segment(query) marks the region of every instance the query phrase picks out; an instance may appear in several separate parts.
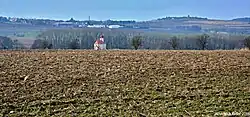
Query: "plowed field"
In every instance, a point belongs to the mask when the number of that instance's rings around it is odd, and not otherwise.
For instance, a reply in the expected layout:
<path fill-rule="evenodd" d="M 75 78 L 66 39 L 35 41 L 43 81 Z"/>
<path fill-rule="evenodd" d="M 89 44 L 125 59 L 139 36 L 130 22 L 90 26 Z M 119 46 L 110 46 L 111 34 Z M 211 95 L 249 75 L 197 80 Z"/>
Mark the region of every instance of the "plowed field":
<path fill-rule="evenodd" d="M 222 112 L 232 112 L 245 113 L 250 112 L 250 51 L 142 51 L 70 51 L 63 50 L 57 51 L 53 51 L 0 51 L 0 116 L 99 116 L 169 116 L 173 115 L 178 116 L 182 115 L 187 116 L 197 116 L 208 115 L 213 116 L 217 113 Z"/>

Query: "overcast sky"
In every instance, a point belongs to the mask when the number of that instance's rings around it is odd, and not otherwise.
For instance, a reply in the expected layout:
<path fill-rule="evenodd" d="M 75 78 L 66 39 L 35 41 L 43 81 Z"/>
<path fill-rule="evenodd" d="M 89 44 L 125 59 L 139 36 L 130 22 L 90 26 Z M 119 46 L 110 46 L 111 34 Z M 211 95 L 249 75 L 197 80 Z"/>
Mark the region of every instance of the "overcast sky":
<path fill-rule="evenodd" d="M 64 19 L 68 19 L 72 17 L 75 19 L 82 20 L 88 19 L 88 15 L 93 19 L 100 20 L 115 19 L 122 20 L 126 19 L 141 20 L 157 19 L 158 18 L 168 16 L 187 16 L 187 15 L 213 18 L 224 19 L 231 19 L 237 17 L 246 17 L 250 16 L 250 0 L 0 0 L 0 15 L 7 16 L 12 16 L 30 18 L 43 18 Z"/>

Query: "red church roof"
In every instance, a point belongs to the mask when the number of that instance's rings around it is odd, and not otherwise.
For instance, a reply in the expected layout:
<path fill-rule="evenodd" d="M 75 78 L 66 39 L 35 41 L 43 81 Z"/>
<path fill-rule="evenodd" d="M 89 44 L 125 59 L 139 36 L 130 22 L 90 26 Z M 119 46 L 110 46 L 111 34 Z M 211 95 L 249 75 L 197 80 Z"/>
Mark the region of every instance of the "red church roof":
<path fill-rule="evenodd" d="M 101 34 L 100 38 L 104 38 L 103 34 L 102 36 Z"/>

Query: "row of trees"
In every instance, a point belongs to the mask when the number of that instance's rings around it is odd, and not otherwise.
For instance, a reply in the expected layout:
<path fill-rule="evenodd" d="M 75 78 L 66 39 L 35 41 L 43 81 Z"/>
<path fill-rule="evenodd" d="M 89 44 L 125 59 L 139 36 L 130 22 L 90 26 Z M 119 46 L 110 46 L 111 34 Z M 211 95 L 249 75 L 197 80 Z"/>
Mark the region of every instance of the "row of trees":
<path fill-rule="evenodd" d="M 25 49 L 24 45 L 17 40 L 12 40 L 11 38 L 3 36 L 0 36 L 0 49 Z"/>
<path fill-rule="evenodd" d="M 108 49 L 140 49 L 138 48 L 145 49 L 174 49 L 197 50 L 202 50 L 209 49 L 207 50 L 226 49 L 228 50 L 233 49 L 240 49 L 248 46 L 247 41 L 249 37 L 245 39 L 245 36 L 241 35 L 231 35 L 205 34 L 197 35 L 177 36 L 173 36 L 161 33 L 143 32 L 134 31 L 128 30 L 121 30 L 117 29 L 113 30 L 101 29 L 73 29 L 71 30 L 52 30 L 44 32 L 36 38 L 37 39 L 32 46 L 33 49 L 45 48 L 52 49 L 93 49 L 93 45 L 95 41 L 101 33 L 105 35 L 105 40 Z"/>
<path fill-rule="evenodd" d="M 143 49 L 175 49 L 173 50 L 182 49 L 198 49 L 202 50 L 209 49 L 207 50 L 222 49 L 237 49 L 246 48 L 244 47 L 250 48 L 250 36 L 246 37 L 241 40 L 242 39 L 216 39 L 211 36 L 206 34 L 185 38 L 178 37 L 176 36 L 168 37 L 165 39 L 158 38 L 153 36 L 140 35 L 140 32 L 137 36 L 136 32 L 134 35 L 130 35 L 130 37 L 123 35 L 125 37 L 119 36 L 110 36 L 110 35 L 105 38 L 107 44 L 108 49 L 136 49 L 136 50 L 140 48 Z M 34 42 L 32 46 L 32 49 L 93 49 L 93 44 L 95 40 L 95 38 L 90 36 L 86 37 L 85 36 L 81 37 L 77 36 L 70 36 L 73 38 L 60 38 L 56 38 L 56 40 L 54 40 L 47 35 L 46 38 L 41 38 L 45 35 L 40 35 L 40 37 L 36 40 Z M 17 40 L 13 40 L 7 37 L 0 36 L 0 49 L 24 49 L 25 47 L 20 43 Z M 79 38 L 74 38 L 74 37 L 78 37 Z"/>
<path fill-rule="evenodd" d="M 209 38 L 210 36 L 206 34 L 202 34 L 204 35 L 200 35 L 195 38 L 196 40 L 196 44 L 199 49 L 203 50 L 207 49 L 208 44 L 209 40 Z M 179 47 L 180 39 L 177 38 L 179 37 L 173 36 L 170 40 L 169 42 L 170 46 L 174 49 L 178 49 Z"/>
<path fill-rule="evenodd" d="M 206 34 L 201 35 L 197 36 L 196 40 L 196 44 L 199 48 L 201 50 L 209 49 L 207 48 L 208 46 L 209 38 L 210 36 Z M 169 41 L 170 42 L 168 42 L 172 49 L 176 50 L 179 49 L 180 41 L 181 41 L 177 36 L 173 36 Z M 135 36 L 132 40 L 132 45 L 136 50 L 140 47 L 142 43 L 142 38 L 144 37 L 140 36 Z M 243 45 L 247 48 L 250 49 L 250 36 L 246 37 L 243 41 Z"/>

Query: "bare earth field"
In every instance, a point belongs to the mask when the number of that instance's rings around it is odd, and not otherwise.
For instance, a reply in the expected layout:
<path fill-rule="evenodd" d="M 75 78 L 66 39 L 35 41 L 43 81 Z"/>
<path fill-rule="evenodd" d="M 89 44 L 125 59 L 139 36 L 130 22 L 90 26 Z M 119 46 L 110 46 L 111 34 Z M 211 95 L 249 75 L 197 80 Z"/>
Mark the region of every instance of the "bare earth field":
<path fill-rule="evenodd" d="M 0 51 L 0 116 L 80 116 L 142 116 L 182 116 L 214 116 L 222 112 L 235 112 L 245 115 L 250 112 L 250 51 L 146 51 L 144 50 L 138 51 L 72 51 L 60 50 L 60 51 L 53 50 L 51 51 Z"/>

